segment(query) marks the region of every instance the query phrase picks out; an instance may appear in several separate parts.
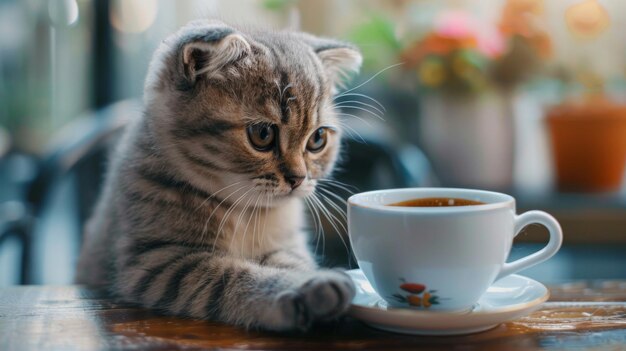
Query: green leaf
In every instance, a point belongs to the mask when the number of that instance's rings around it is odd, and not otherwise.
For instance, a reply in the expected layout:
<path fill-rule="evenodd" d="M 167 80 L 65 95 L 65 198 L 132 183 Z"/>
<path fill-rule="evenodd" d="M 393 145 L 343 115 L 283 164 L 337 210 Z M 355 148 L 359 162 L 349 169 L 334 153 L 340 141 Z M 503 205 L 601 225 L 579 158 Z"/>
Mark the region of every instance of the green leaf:
<path fill-rule="evenodd" d="M 298 0 L 264 0 L 263 3 L 263 7 L 267 9 L 272 11 L 276 11 L 284 9 L 288 7 L 292 4 L 296 2 Z"/>
<path fill-rule="evenodd" d="M 397 300 L 397 301 L 401 302 L 406 303 L 407 301 L 406 297 L 402 296 L 404 295 L 398 294 L 394 294 L 391 296 Z"/>
<path fill-rule="evenodd" d="M 391 63 L 398 62 L 400 53 L 403 47 L 396 35 L 396 23 L 385 17 L 374 13 L 369 16 L 364 16 L 369 20 L 355 26 L 349 31 L 346 39 L 354 43 L 358 46 L 362 53 L 364 60 L 363 64 L 364 70 L 377 71 L 382 67 L 388 66 Z"/>

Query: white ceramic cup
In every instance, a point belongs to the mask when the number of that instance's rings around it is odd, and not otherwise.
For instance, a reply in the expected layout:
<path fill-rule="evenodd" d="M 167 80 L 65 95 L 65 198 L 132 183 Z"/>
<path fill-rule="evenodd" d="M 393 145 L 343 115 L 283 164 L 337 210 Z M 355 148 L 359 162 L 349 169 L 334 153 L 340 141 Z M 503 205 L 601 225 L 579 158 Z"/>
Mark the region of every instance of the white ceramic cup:
<path fill-rule="evenodd" d="M 355 255 L 361 269 L 378 294 L 394 307 L 405 307 L 420 308 L 435 311 L 464 311 L 470 309 L 494 281 L 549 259 L 559 250 L 562 242 L 562 231 L 557 221 L 547 213 L 539 211 L 530 211 L 516 216 L 515 199 L 509 195 L 481 190 L 441 188 L 411 188 L 374 191 L 357 194 L 348 199 L 348 220 L 350 241 Z M 548 229 L 550 238 L 546 246 L 539 251 L 510 263 L 506 263 L 514 237 L 526 226 L 534 223 L 541 224 Z M 419 198 L 434 198 L 458 198 L 479 201 L 485 203 L 480 205 L 437 207 L 407 207 L 387 206 L 394 203 Z"/>

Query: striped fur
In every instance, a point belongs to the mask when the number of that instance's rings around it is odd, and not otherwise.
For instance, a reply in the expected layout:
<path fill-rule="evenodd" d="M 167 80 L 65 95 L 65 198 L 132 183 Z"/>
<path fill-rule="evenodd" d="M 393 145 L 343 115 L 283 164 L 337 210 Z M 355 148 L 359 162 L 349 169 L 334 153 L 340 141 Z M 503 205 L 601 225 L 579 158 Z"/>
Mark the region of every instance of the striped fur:
<path fill-rule="evenodd" d="M 127 128 L 110 164 L 103 193 L 88 225 L 77 273 L 77 282 L 107 287 L 121 299 L 170 314 L 222 321 L 246 327 L 276 330 L 306 329 L 312 322 L 336 317 L 345 311 L 354 293 L 352 281 L 341 271 L 318 269 L 307 246 L 307 239 L 303 231 L 303 198 L 313 192 L 318 180 L 330 175 L 339 152 L 340 124 L 332 110 L 331 95 L 340 77 L 360 65 L 360 55 L 351 45 L 298 33 L 237 30 L 218 22 L 198 21 L 186 26 L 163 42 L 154 55 L 145 84 L 144 114 Z M 246 128 L 255 123 L 273 124 L 277 133 L 277 142 L 271 151 L 259 151 L 252 146 Z M 306 147 L 309 137 L 321 126 L 330 128 L 327 145 L 320 152 L 308 152 Z M 301 185 L 292 190 L 289 176 L 305 176 Z"/>

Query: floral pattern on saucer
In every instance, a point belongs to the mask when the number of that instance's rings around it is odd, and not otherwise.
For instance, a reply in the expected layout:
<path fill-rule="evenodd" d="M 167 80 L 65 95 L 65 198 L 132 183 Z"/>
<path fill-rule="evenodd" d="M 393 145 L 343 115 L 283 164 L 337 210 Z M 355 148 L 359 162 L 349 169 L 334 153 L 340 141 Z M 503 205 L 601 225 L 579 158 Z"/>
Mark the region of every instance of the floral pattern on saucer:
<path fill-rule="evenodd" d="M 358 319 L 375 328 L 398 333 L 417 335 L 460 335 L 474 333 L 494 328 L 500 323 L 516 319 L 529 314 L 538 309 L 549 297 L 548 289 L 542 284 L 529 278 L 515 274 L 504 277 L 493 283 L 479 299 L 474 309 L 465 313 L 457 313 L 435 312 L 422 308 L 395 308 L 389 305 L 376 292 L 360 269 L 355 269 L 346 272 L 352 279 L 357 289 L 348 314 Z"/>
<path fill-rule="evenodd" d="M 438 295 L 435 296 L 436 290 L 430 290 L 426 291 L 426 287 L 424 284 L 408 282 L 403 278 L 399 278 L 402 283 L 398 286 L 404 292 L 393 294 L 392 298 L 401 303 L 404 303 L 414 307 L 422 307 L 427 309 L 433 305 L 437 305 L 440 304 L 440 299 Z"/>

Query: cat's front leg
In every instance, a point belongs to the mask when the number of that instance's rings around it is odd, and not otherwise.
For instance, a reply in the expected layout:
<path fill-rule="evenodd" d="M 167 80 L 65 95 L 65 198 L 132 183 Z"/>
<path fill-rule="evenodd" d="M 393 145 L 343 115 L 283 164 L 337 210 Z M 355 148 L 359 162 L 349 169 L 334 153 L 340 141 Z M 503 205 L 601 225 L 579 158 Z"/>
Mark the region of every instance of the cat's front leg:
<path fill-rule="evenodd" d="M 346 311 L 355 293 L 354 285 L 346 273 L 330 270 L 318 270 L 302 271 L 263 266 L 247 260 L 174 246 L 164 247 L 156 246 L 152 250 L 127 260 L 123 270 L 117 271 L 116 288 L 125 300 L 139 304 L 145 307 L 157 309 L 169 314 L 221 321 L 250 328 L 258 328 L 274 330 L 306 330 L 315 320 L 328 320 L 339 316 Z"/>
<path fill-rule="evenodd" d="M 280 249 L 271 250 L 261 255 L 257 259 L 258 263 L 263 266 L 270 266 L 280 268 L 286 268 L 304 271 L 308 271 L 317 269 L 317 264 L 309 251 L 305 249 L 293 248 L 278 248 Z"/>

